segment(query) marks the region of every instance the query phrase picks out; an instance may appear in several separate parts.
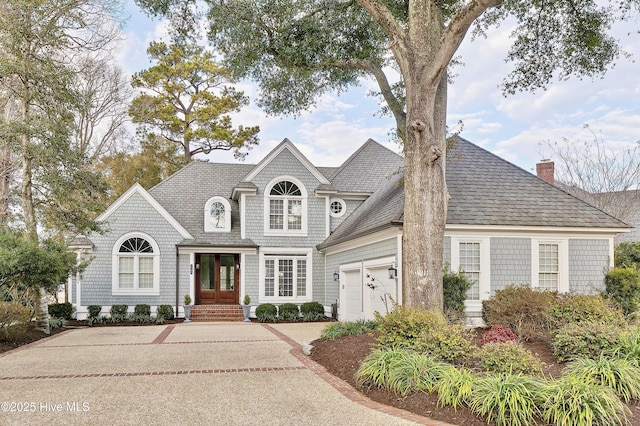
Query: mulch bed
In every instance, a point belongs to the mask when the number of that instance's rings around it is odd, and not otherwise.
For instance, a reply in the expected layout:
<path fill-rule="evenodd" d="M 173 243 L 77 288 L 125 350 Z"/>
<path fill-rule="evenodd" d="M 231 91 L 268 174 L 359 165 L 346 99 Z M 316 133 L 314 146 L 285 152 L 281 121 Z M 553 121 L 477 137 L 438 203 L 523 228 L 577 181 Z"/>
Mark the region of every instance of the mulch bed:
<path fill-rule="evenodd" d="M 376 337 L 373 333 L 364 335 L 346 336 L 333 340 L 320 339 L 313 342 L 312 359 L 322 365 L 332 374 L 346 381 L 355 388 L 354 376 L 362 360 L 370 353 L 376 342 Z M 377 402 L 399 408 L 440 421 L 456 425 L 479 426 L 488 424 L 484 418 L 477 416 L 465 407 L 460 407 L 457 411 L 447 407 L 438 406 L 437 394 L 416 393 L 403 397 L 376 387 L 368 387 L 360 390 L 363 394 Z M 538 355 L 546 365 L 545 374 L 557 377 L 561 375 L 565 365 L 556 362 L 547 344 L 542 341 L 524 342 L 525 347 Z M 631 425 L 640 425 L 640 408 L 637 403 L 630 406 L 634 416 L 629 419 Z M 484 330 L 477 330 L 478 338 Z"/>

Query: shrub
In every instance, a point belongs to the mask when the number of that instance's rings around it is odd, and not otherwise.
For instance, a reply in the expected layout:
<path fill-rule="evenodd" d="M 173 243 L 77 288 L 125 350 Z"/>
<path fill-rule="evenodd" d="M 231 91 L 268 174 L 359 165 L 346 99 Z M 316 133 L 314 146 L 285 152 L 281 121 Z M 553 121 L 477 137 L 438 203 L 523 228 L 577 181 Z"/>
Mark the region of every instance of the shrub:
<path fill-rule="evenodd" d="M 543 373 L 544 363 L 533 353 L 514 341 L 499 343 L 488 343 L 483 346 L 478 353 L 481 365 L 487 371 L 495 373 L 511 373 L 515 374 L 520 373 L 530 375 L 540 375 Z"/>
<path fill-rule="evenodd" d="M 593 383 L 611 388 L 623 401 L 628 402 L 633 399 L 636 400 L 640 399 L 640 371 L 635 364 L 628 360 L 622 359 L 611 359 L 601 355 L 596 359 L 592 359 L 582 358 L 570 363 L 566 368 L 564 374 L 576 377 L 577 379 Z"/>
<path fill-rule="evenodd" d="M 300 313 L 297 305 L 292 303 L 285 303 L 280 305 L 278 311 L 278 315 L 281 320 L 288 321 L 299 321 Z"/>
<path fill-rule="evenodd" d="M 465 362 L 473 353 L 477 348 L 472 344 L 473 336 L 473 331 L 465 328 L 459 324 L 450 325 L 445 323 L 443 327 L 425 329 L 421 334 L 418 343 L 417 349 L 426 352 L 436 358 L 445 361 L 458 364 Z"/>
<path fill-rule="evenodd" d="M 451 365 L 449 365 L 442 369 L 439 379 L 435 385 L 435 389 L 438 395 L 438 402 L 440 406 L 448 406 L 455 409 L 467 402 L 471 395 L 475 378 L 471 370 L 463 367 L 457 368 Z"/>
<path fill-rule="evenodd" d="M 501 290 L 497 290 L 491 299 L 482 302 L 482 317 L 486 324 L 502 324 L 512 329 L 519 339 L 526 340 L 537 337 L 546 336 L 549 329 L 549 325 L 547 317 L 547 310 L 556 297 L 556 293 L 533 290 L 528 286 L 509 286 Z"/>
<path fill-rule="evenodd" d="M 464 312 L 464 302 L 467 297 L 467 292 L 473 283 L 467 278 L 463 272 L 454 272 L 449 269 L 449 265 L 446 265 L 443 274 L 443 301 L 444 311 Z"/>
<path fill-rule="evenodd" d="M 110 312 L 111 316 L 113 317 L 117 315 L 127 315 L 128 307 L 127 305 L 121 304 L 115 304 L 117 305 L 112 305 Z"/>
<path fill-rule="evenodd" d="M 261 322 L 265 322 L 269 321 L 273 322 L 277 321 L 278 313 L 277 309 L 275 305 L 268 303 L 264 303 L 266 304 L 261 304 L 257 307 L 255 312 L 257 319 Z"/>
<path fill-rule="evenodd" d="M 87 309 L 88 309 L 88 315 L 89 319 L 93 319 L 98 318 L 102 308 L 102 306 L 96 305 L 89 305 Z"/>
<path fill-rule="evenodd" d="M 640 367 L 640 329 L 634 327 L 633 329 L 622 332 L 619 337 L 617 344 L 613 347 L 611 355 L 618 358 L 626 359 L 633 362 L 635 365 Z"/>
<path fill-rule="evenodd" d="M 604 280 L 605 286 L 605 293 L 606 297 L 611 299 L 615 305 L 619 307 L 625 315 L 630 315 L 636 313 L 640 305 L 640 271 L 635 267 L 623 268 L 618 267 L 609 270 L 605 276 Z"/>
<path fill-rule="evenodd" d="M 359 320 L 354 322 L 339 322 L 330 324 L 324 328 L 320 337 L 329 340 L 333 340 L 340 337 L 348 335 L 357 335 L 366 334 L 376 330 L 378 327 L 378 323 L 374 321 Z"/>
<path fill-rule="evenodd" d="M 598 425 L 609 426 L 626 424 L 626 418 L 630 411 L 628 407 L 622 402 L 612 389 L 586 381 L 580 379 L 574 376 L 565 376 L 558 380 L 550 381 L 542 385 L 539 407 L 540 415 L 545 422 L 560 426 L 573 426 L 578 425 L 585 426 Z"/>
<path fill-rule="evenodd" d="M 64 303 L 57 303 L 48 305 L 48 311 L 50 316 L 53 317 L 68 320 L 72 319 L 74 309 L 72 304 L 69 301 Z"/>
<path fill-rule="evenodd" d="M 492 343 L 498 343 L 514 341 L 516 340 L 516 336 L 511 329 L 503 325 L 499 324 L 493 324 L 490 329 L 484 333 L 482 337 L 480 342 L 481 344 Z"/>
<path fill-rule="evenodd" d="M 534 419 L 536 412 L 535 406 L 539 393 L 540 383 L 532 378 L 518 374 L 503 374 L 495 376 L 478 377 L 474 382 L 473 390 L 469 399 L 469 408 L 475 413 L 486 417 L 487 421 L 493 421 L 498 426 L 506 425 L 517 426 L 535 424 Z"/>
<path fill-rule="evenodd" d="M 21 335 L 25 333 L 30 322 L 31 318 L 31 312 L 29 308 L 16 303 L 4 302 L 0 302 L 0 341 L 12 341 Z"/>
<path fill-rule="evenodd" d="M 150 305 L 146 304 L 136 304 L 134 308 L 134 314 L 137 315 L 147 316 L 151 316 L 151 310 Z"/>
<path fill-rule="evenodd" d="M 49 325 L 51 329 L 55 329 L 60 328 L 65 326 L 67 322 L 67 320 L 63 318 L 55 317 L 51 316 L 49 320 Z"/>
<path fill-rule="evenodd" d="M 583 357 L 590 358 L 597 358 L 603 353 L 612 353 L 618 345 L 620 336 L 623 330 L 614 324 L 590 323 L 579 323 L 577 324 L 569 324 L 559 329 L 554 335 L 550 343 L 551 348 L 554 354 L 559 361 L 568 361 Z"/>
<path fill-rule="evenodd" d="M 170 305 L 161 305 L 157 307 L 156 316 L 161 317 L 167 320 L 173 320 L 174 318 L 174 314 L 173 307 Z"/>
<path fill-rule="evenodd" d="M 615 260 L 615 267 L 624 268 L 640 267 L 640 242 L 625 242 L 618 244 L 615 248 L 614 258 Z"/>
<path fill-rule="evenodd" d="M 116 323 L 124 322 L 129 320 L 129 314 L 113 313 L 105 320 L 105 322 Z"/>
<path fill-rule="evenodd" d="M 313 301 L 311 302 L 306 302 L 300 305 L 300 311 L 303 317 L 306 315 L 318 317 L 323 318 L 325 313 L 323 305 L 318 302 Z"/>
<path fill-rule="evenodd" d="M 556 330 L 568 324 L 587 323 L 607 323 L 622 326 L 626 324 L 626 320 L 620 311 L 612 306 L 609 301 L 598 295 L 585 295 L 578 294 L 574 295 L 561 295 L 557 299 L 548 309 L 548 317 L 551 327 Z"/>
<path fill-rule="evenodd" d="M 154 323 L 158 322 L 157 319 L 149 315 L 137 313 L 132 313 L 134 314 L 127 315 L 120 321 L 130 321 L 136 323 Z M 158 317 L 160 318 L 160 323 L 164 322 L 163 321 L 162 317 Z"/>

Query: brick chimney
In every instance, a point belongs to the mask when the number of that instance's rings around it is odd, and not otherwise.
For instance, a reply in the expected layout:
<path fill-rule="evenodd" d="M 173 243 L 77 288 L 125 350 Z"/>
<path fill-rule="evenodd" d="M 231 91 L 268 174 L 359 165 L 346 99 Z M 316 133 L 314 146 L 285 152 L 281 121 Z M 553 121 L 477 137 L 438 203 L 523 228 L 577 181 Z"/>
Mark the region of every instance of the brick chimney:
<path fill-rule="evenodd" d="M 554 162 L 548 159 L 544 159 L 540 162 L 536 164 L 536 173 L 538 177 L 553 185 L 555 184 L 554 173 Z"/>

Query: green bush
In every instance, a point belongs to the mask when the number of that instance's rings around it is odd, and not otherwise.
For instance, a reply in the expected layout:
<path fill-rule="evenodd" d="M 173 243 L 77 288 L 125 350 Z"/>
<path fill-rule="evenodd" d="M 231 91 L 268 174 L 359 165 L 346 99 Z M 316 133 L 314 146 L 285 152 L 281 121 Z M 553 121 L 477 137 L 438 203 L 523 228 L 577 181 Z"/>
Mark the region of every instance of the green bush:
<path fill-rule="evenodd" d="M 53 317 L 68 320 L 72 319 L 74 309 L 72 304 L 69 301 L 64 303 L 57 303 L 48 305 L 48 311 L 50 316 Z"/>
<path fill-rule="evenodd" d="M 514 341 L 486 343 L 482 346 L 478 353 L 478 357 L 483 368 L 489 372 L 496 373 L 511 373 L 515 374 L 520 373 L 528 375 L 542 375 L 545 364 L 533 353 Z"/>
<path fill-rule="evenodd" d="M 472 393 L 475 377 L 472 371 L 464 367 L 458 368 L 448 364 L 441 372 L 439 379 L 435 385 L 435 389 L 438 395 L 438 402 L 442 407 L 447 406 L 456 409 L 466 403 L 469 399 Z"/>
<path fill-rule="evenodd" d="M 320 337 L 329 340 L 333 340 L 340 337 L 348 335 L 357 335 L 366 334 L 371 332 L 377 330 L 379 324 L 375 321 L 371 321 L 360 320 L 353 322 L 338 322 L 327 325 L 323 330 Z"/>
<path fill-rule="evenodd" d="M 292 303 L 285 303 L 280 305 L 278 309 L 278 315 L 280 320 L 287 321 L 298 321 L 300 316 L 299 308 L 296 304 Z"/>
<path fill-rule="evenodd" d="M 88 311 L 88 317 L 91 319 L 99 318 L 98 317 L 102 309 L 102 306 L 96 305 L 89 305 L 87 309 Z"/>
<path fill-rule="evenodd" d="M 535 424 L 536 406 L 541 386 L 540 382 L 526 376 L 518 374 L 503 374 L 495 376 L 478 377 L 474 380 L 472 393 L 469 399 L 469 407 L 473 412 L 486 418 L 488 422 L 494 422 L 498 426 L 518 426 Z"/>
<path fill-rule="evenodd" d="M 592 359 L 582 358 L 570 363 L 565 370 L 564 375 L 568 375 L 573 376 L 580 380 L 593 383 L 611 388 L 623 401 L 627 402 L 640 399 L 640 371 L 634 363 L 628 360 L 622 359 L 611 359 L 601 355 L 596 359 Z"/>
<path fill-rule="evenodd" d="M 614 258 L 615 260 L 615 267 L 620 268 L 627 268 L 640 267 L 640 242 L 624 242 L 619 244 L 615 248 Z"/>
<path fill-rule="evenodd" d="M 417 349 L 425 352 L 438 359 L 457 364 L 464 363 L 478 349 L 473 343 L 473 331 L 464 327 L 459 324 L 452 324 L 444 323 L 443 327 L 424 329 L 419 338 Z"/>
<path fill-rule="evenodd" d="M 117 304 L 112 306 L 110 310 L 110 315 L 113 317 L 117 315 L 127 315 L 128 307 L 128 305 L 122 304 Z"/>
<path fill-rule="evenodd" d="M 151 310 L 150 305 L 146 304 L 136 304 L 134 308 L 134 314 L 136 315 L 151 316 Z"/>
<path fill-rule="evenodd" d="M 612 306 L 608 300 L 598 295 L 588 295 L 576 294 L 574 295 L 561 295 L 552 303 L 547 312 L 550 326 L 555 330 L 569 324 L 588 323 L 596 323 L 596 322 L 613 324 L 619 326 L 624 326 L 626 321 L 621 311 Z"/>
<path fill-rule="evenodd" d="M 10 342 L 26 332 L 31 319 L 31 312 L 29 308 L 16 303 L 4 302 L 0 302 L 0 341 L 6 341 Z"/>
<path fill-rule="evenodd" d="M 303 321 L 317 321 L 323 319 L 325 315 L 324 306 L 318 302 L 313 301 L 311 302 L 307 302 L 303 303 L 300 307 L 300 312 L 303 318 Z"/>
<path fill-rule="evenodd" d="M 627 424 L 627 417 L 630 413 L 629 409 L 620 399 L 611 388 L 606 387 L 582 380 L 574 376 L 565 376 L 560 379 L 547 382 L 543 384 L 540 393 L 539 407 L 540 417 L 547 423 L 562 426 L 593 426 L 598 425 L 604 426 L 623 425 Z"/>
<path fill-rule="evenodd" d="M 170 305 L 159 305 L 156 312 L 156 315 L 165 319 L 166 320 L 173 320 L 174 318 L 174 311 L 172 306 Z"/>
<path fill-rule="evenodd" d="M 617 344 L 614 347 L 611 354 L 615 357 L 626 359 L 632 362 L 637 366 L 640 367 L 640 329 L 636 327 L 625 331 L 620 334 Z"/>
<path fill-rule="evenodd" d="M 268 303 L 264 303 L 266 304 L 261 304 L 257 307 L 255 312 L 257 319 L 261 322 L 275 322 L 278 317 L 278 313 L 277 309 L 275 305 Z"/>
<path fill-rule="evenodd" d="M 560 362 L 573 360 L 584 357 L 589 358 L 597 358 L 603 353 L 612 353 L 619 344 L 620 335 L 624 330 L 614 324 L 605 324 L 597 322 L 595 323 L 586 323 L 570 324 L 563 327 L 556 331 L 550 343 L 551 348 L 555 356 Z"/>
<path fill-rule="evenodd" d="M 55 317 L 51 316 L 49 320 L 49 323 L 50 329 L 55 329 L 60 328 L 65 326 L 67 322 L 67 320 L 63 318 Z"/>
<path fill-rule="evenodd" d="M 528 340 L 533 338 L 546 336 L 549 329 L 549 325 L 547 317 L 547 310 L 556 297 L 556 293 L 545 291 L 532 290 L 529 286 L 509 286 L 501 290 L 497 290 L 492 298 L 482 302 L 482 318 L 487 325 L 500 324 L 509 327 L 522 340 Z"/>
<path fill-rule="evenodd" d="M 606 297 L 612 300 L 615 305 L 619 307 L 625 315 L 636 314 L 640 305 L 640 271 L 635 267 L 619 267 L 611 269 L 606 274 L 604 279 L 605 287 L 605 293 Z"/>
<path fill-rule="evenodd" d="M 454 272 L 449 269 L 449 265 L 445 265 L 443 276 L 443 299 L 444 311 L 447 312 L 452 311 L 461 313 L 464 312 L 464 302 L 467 297 L 467 292 L 473 283 L 467 278 L 463 272 Z"/>

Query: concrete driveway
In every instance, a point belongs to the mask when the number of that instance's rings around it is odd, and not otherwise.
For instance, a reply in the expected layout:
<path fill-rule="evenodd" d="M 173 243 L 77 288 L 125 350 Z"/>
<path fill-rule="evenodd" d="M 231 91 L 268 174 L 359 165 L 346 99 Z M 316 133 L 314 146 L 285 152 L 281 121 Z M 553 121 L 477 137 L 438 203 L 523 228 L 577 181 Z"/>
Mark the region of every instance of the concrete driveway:
<path fill-rule="evenodd" d="M 159 326 L 129 327 L 101 327 L 71 330 L 22 348 L 0 355 L 0 425 L 68 425 L 72 424 L 147 425 L 252 425 L 371 425 L 444 424 L 372 402 L 355 391 L 346 383 L 330 375 L 302 352 L 303 345 L 319 336 L 324 324 L 191 323 Z"/>

